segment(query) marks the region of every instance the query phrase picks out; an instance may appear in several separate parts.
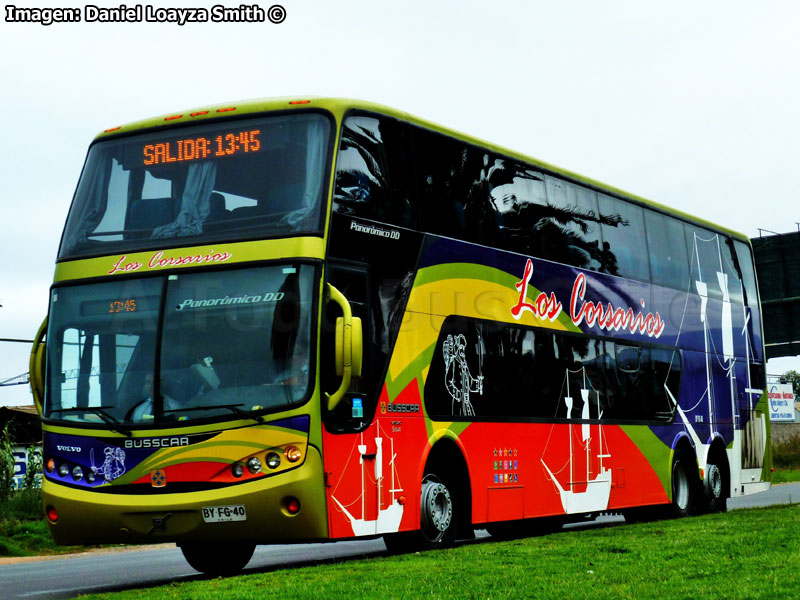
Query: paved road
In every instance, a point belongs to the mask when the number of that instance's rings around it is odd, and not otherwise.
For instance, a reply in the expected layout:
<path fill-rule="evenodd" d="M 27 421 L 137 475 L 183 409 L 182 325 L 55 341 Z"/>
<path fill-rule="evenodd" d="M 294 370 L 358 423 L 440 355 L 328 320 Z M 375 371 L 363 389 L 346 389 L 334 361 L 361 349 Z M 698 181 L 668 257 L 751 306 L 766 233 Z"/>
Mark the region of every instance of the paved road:
<path fill-rule="evenodd" d="M 0 564 L 0 582 L 2 598 L 50 599 L 75 597 L 80 594 L 114 591 L 142 587 L 151 587 L 179 580 L 204 579 L 188 565 L 179 550 L 173 547 L 155 549 L 92 553 L 12 564 Z M 297 566 L 356 557 L 376 555 L 386 551 L 383 542 L 379 540 L 341 542 L 330 544 L 313 544 L 258 547 L 245 572 L 266 571 L 276 567 Z M 773 486 L 769 491 L 729 501 L 729 508 L 734 509 L 800 502 L 800 483 Z M 625 522 L 621 517 L 610 516 L 597 519 L 593 525 L 603 525 Z M 489 534 L 479 531 L 479 538 Z"/>

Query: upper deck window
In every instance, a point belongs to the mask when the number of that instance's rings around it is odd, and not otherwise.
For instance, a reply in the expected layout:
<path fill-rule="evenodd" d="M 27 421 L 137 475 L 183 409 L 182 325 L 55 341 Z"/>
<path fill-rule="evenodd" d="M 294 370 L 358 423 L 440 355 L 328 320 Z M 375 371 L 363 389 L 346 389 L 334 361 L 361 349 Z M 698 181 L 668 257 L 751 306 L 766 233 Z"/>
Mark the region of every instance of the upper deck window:
<path fill-rule="evenodd" d="M 68 219 L 59 254 L 60 259 L 230 240 L 255 239 L 321 231 L 321 208 L 329 149 L 330 121 L 321 114 L 306 113 L 226 122 L 156 132 L 99 142 L 91 147 Z"/>

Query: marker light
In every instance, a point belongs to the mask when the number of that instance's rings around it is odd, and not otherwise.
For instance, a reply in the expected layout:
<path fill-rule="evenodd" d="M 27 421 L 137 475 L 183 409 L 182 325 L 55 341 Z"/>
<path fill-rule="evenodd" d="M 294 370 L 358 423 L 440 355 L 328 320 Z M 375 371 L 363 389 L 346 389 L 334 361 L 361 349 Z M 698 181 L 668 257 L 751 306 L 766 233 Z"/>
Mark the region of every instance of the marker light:
<path fill-rule="evenodd" d="M 242 476 L 243 474 L 243 470 L 244 470 L 242 465 L 237 463 L 232 466 L 232 473 L 234 477 L 238 478 Z"/>
<path fill-rule="evenodd" d="M 310 104 L 311 101 L 309 100 L 297 100 L 293 101 L 290 101 L 289 104 L 292 105 L 299 105 Z"/>
<path fill-rule="evenodd" d="M 257 457 L 253 457 L 248 460 L 247 465 L 248 470 L 253 474 L 256 474 L 262 471 L 262 463 Z"/>
<path fill-rule="evenodd" d="M 184 116 L 181 114 L 177 115 L 175 115 L 167 117 L 163 120 L 167 121 L 170 121 L 180 119 Z"/>
<path fill-rule="evenodd" d="M 62 477 L 66 477 L 69 473 L 69 465 L 66 463 L 61 463 L 58 467 L 58 474 Z"/>
<path fill-rule="evenodd" d="M 301 507 L 300 502 L 297 498 L 293 497 L 287 497 L 284 501 L 285 508 L 290 515 L 295 515 L 299 512 Z"/>
<path fill-rule="evenodd" d="M 55 459 L 51 458 L 47 460 L 45 467 L 47 472 L 52 474 L 55 470 Z"/>
<path fill-rule="evenodd" d="M 284 454 L 289 462 L 294 463 L 298 461 L 302 456 L 301 451 L 295 446 L 288 446 L 285 450 Z"/>
<path fill-rule="evenodd" d="M 103 131 L 107 133 L 109 132 L 116 131 L 122 128 L 120 127 L 122 126 L 116 126 L 118 127 L 113 127 L 105 130 Z"/>
<path fill-rule="evenodd" d="M 190 113 L 190 116 L 193 117 L 204 115 L 208 114 L 210 112 L 206 110 L 204 111 L 198 111 Z"/>
<path fill-rule="evenodd" d="M 221 113 L 235 111 L 236 109 L 236 107 L 226 107 L 228 108 L 223 108 L 217 109 L 216 113 Z"/>
<path fill-rule="evenodd" d="M 77 465 L 73 467 L 72 472 L 72 476 L 74 480 L 78 481 L 82 479 L 83 477 L 83 472 L 80 466 Z"/>
<path fill-rule="evenodd" d="M 59 517 L 56 509 L 52 506 L 47 506 L 46 511 L 46 515 L 49 521 L 53 523 L 57 522 Z"/>
<path fill-rule="evenodd" d="M 275 469 L 279 466 L 281 461 L 280 457 L 277 453 L 271 452 L 267 455 L 266 460 L 267 466 L 271 469 Z"/>

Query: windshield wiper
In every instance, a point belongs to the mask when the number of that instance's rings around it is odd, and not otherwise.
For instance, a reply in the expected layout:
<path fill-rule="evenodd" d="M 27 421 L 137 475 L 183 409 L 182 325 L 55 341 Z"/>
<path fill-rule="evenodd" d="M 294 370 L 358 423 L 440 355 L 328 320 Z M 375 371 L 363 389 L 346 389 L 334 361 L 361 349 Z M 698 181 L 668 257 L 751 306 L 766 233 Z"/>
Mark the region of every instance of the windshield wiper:
<path fill-rule="evenodd" d="M 183 408 L 164 411 L 165 414 L 195 411 L 221 409 L 226 409 L 238 415 L 248 419 L 252 419 L 260 423 L 264 422 L 263 416 L 255 415 L 250 412 L 238 408 L 244 404 L 239 404 L 227 404 L 217 405 L 199 406 L 187 408 Z"/>
<path fill-rule="evenodd" d="M 50 412 L 55 413 L 63 413 L 86 412 L 90 412 L 95 414 L 101 418 L 105 423 L 111 426 L 110 429 L 131 438 L 132 434 L 130 430 L 123 428 L 121 422 L 113 417 L 105 411 L 105 409 L 116 408 L 112 406 L 101 406 L 99 407 L 76 407 L 57 409 Z"/>

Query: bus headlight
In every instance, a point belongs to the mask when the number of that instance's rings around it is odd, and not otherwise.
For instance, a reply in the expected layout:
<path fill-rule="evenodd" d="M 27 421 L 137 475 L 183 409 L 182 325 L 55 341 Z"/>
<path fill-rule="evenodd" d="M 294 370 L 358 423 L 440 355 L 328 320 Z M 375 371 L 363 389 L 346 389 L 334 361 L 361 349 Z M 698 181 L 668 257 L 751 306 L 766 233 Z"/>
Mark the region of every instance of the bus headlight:
<path fill-rule="evenodd" d="M 232 473 L 234 477 L 238 478 L 242 476 L 243 474 L 243 470 L 244 470 L 242 465 L 238 463 L 237 463 L 232 466 Z"/>
<path fill-rule="evenodd" d="M 80 466 L 75 466 L 73 467 L 72 472 L 72 478 L 76 481 L 80 481 L 83 477 L 83 471 Z"/>
<path fill-rule="evenodd" d="M 253 474 L 256 474 L 262 471 L 262 464 L 261 460 L 256 457 L 253 457 L 248 460 L 247 465 L 248 470 Z"/>
<path fill-rule="evenodd" d="M 69 473 L 69 465 L 66 463 L 61 463 L 58 467 L 58 474 L 62 477 L 66 477 Z"/>
<path fill-rule="evenodd" d="M 277 469 L 280 465 L 281 459 L 279 455 L 274 452 L 270 452 L 266 458 L 267 466 L 271 469 Z"/>

